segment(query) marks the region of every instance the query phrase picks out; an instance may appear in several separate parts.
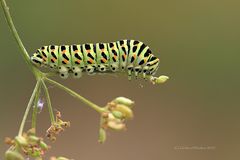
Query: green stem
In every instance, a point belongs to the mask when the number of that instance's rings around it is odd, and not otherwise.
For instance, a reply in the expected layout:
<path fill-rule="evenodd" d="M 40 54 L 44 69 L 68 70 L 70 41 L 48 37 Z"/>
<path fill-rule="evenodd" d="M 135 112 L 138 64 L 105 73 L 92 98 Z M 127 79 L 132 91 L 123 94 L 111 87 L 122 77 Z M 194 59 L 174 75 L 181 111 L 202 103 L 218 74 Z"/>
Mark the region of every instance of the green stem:
<path fill-rule="evenodd" d="M 25 123 L 30 109 L 32 106 L 32 104 L 36 95 L 37 91 L 38 92 L 41 81 L 39 79 L 36 84 L 30 99 L 29 101 L 23 117 L 19 130 L 18 135 L 20 136 L 22 135 Z"/>
<path fill-rule="evenodd" d="M 35 128 L 36 131 L 36 123 L 37 119 L 38 105 L 39 98 L 41 91 L 41 83 L 38 91 L 36 94 L 34 102 L 34 106 L 32 114 L 32 128 Z"/>
<path fill-rule="evenodd" d="M 101 113 L 106 109 L 102 108 L 88 100 L 77 93 L 70 89 L 55 81 L 45 77 L 44 80 L 45 80 L 50 83 L 56 86 L 65 91 L 74 97 L 80 100 L 84 103 L 92 108 L 98 112 Z"/>
<path fill-rule="evenodd" d="M 42 80 L 41 79 L 43 87 L 47 101 L 48 109 L 50 117 L 51 123 L 52 124 L 56 123 L 55 122 L 54 114 L 53 111 L 51 103 L 50 97 L 47 86 L 46 85 L 44 81 Z"/>
<path fill-rule="evenodd" d="M 6 3 L 5 0 L 0 0 L 1 2 L 2 7 L 5 15 L 6 20 L 11 31 L 16 41 L 22 52 L 21 53 L 22 57 L 23 55 L 24 60 L 27 64 L 28 66 L 36 77 L 39 77 L 39 73 L 40 75 L 41 73 L 37 68 L 33 66 L 30 60 L 30 59 L 29 55 L 24 46 L 21 40 L 15 27 L 9 11 L 9 8 Z"/>

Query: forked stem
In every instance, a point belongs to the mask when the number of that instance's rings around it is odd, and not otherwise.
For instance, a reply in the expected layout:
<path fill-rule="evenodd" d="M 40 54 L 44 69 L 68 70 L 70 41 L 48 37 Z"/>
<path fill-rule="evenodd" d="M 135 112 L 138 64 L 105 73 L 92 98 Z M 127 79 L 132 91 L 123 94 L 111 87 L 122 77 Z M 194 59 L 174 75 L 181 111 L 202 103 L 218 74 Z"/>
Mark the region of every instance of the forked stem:
<path fill-rule="evenodd" d="M 22 42 L 15 27 L 9 11 L 9 7 L 7 5 L 5 0 L 0 0 L 0 2 L 4 12 L 6 20 L 11 31 L 21 51 L 20 53 L 37 80 L 37 82 L 34 89 L 27 106 L 21 123 L 20 126 L 18 134 L 20 137 L 23 133 L 23 131 L 28 114 L 35 100 L 35 106 L 33 110 L 32 119 L 32 128 L 36 128 L 37 107 L 37 102 L 39 98 L 40 90 L 40 85 L 42 85 L 45 92 L 46 97 L 48 105 L 49 114 L 50 114 L 51 123 L 55 122 L 53 111 L 51 104 L 50 98 L 47 87 L 44 81 L 45 80 L 50 83 L 53 84 L 62 89 L 71 95 L 75 97 L 95 110 L 100 113 L 102 113 L 105 109 L 100 107 L 97 105 L 88 100 L 77 93 L 57 82 L 46 77 L 48 75 L 44 73 L 43 73 L 31 63 L 31 61 L 29 55 Z"/>

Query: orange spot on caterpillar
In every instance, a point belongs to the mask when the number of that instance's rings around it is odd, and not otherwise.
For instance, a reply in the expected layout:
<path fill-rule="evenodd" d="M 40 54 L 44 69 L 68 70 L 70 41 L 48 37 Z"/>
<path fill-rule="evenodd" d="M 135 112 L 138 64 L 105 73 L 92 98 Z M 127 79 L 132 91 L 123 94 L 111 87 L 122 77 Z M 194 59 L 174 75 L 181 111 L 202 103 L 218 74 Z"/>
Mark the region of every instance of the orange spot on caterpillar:
<path fill-rule="evenodd" d="M 68 60 L 65 59 L 63 60 L 67 65 L 68 61 Z"/>
<path fill-rule="evenodd" d="M 55 58 L 51 58 L 52 61 L 56 62 L 56 59 Z"/>
<path fill-rule="evenodd" d="M 105 63 L 108 61 L 104 58 L 100 59 Z"/>
<path fill-rule="evenodd" d="M 90 58 L 89 61 L 92 65 L 94 62 L 94 60 Z"/>
<path fill-rule="evenodd" d="M 124 55 L 124 59 L 126 59 L 126 55 L 127 56 L 124 52 L 123 57 Z"/>
<path fill-rule="evenodd" d="M 114 54 L 114 59 L 117 60 L 117 56 L 115 55 Z"/>
<path fill-rule="evenodd" d="M 136 59 L 136 54 L 133 55 L 134 59 Z"/>

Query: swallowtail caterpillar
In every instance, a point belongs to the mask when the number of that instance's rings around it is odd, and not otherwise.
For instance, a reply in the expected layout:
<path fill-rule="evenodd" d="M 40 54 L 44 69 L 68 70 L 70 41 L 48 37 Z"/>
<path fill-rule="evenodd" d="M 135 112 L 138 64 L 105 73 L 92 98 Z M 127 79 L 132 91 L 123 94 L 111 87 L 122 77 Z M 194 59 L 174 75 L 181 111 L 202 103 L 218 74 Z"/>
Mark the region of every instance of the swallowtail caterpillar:
<path fill-rule="evenodd" d="M 169 78 L 165 76 L 155 77 L 153 76 L 156 72 L 159 66 L 159 58 L 155 57 L 152 53 L 148 46 L 142 42 L 135 40 L 119 40 L 119 41 L 107 43 L 100 43 L 92 44 L 92 43 L 77 45 L 60 45 L 62 46 L 54 45 L 44 46 L 36 51 L 31 58 L 31 62 L 38 67 L 44 66 L 50 68 L 55 72 L 59 73 L 60 77 L 67 78 L 71 73 L 74 78 L 79 78 L 82 76 L 82 72 L 86 72 L 91 75 L 97 72 L 101 73 L 108 72 L 114 73 L 119 72 L 127 72 L 128 78 L 131 81 L 132 75 L 136 77 L 143 77 L 144 79 L 148 79 L 153 83 L 163 83 Z"/>

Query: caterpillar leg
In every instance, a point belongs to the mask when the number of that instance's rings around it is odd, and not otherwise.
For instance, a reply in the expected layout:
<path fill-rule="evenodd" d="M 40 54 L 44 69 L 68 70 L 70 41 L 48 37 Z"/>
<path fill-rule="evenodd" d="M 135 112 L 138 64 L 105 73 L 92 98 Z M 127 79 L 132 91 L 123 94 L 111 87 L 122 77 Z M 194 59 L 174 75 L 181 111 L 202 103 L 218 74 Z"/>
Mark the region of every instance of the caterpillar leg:
<path fill-rule="evenodd" d="M 58 70 L 59 72 L 59 76 L 64 79 L 68 78 L 69 74 L 69 69 L 67 67 L 63 66 L 59 66 Z"/>
<path fill-rule="evenodd" d="M 148 72 L 149 68 L 148 66 L 144 66 L 143 69 L 143 77 L 146 81 L 146 76 Z"/>
<path fill-rule="evenodd" d="M 131 63 L 128 67 L 127 65 L 128 76 L 128 80 L 131 80 L 132 78 L 133 65 Z"/>
<path fill-rule="evenodd" d="M 82 69 L 78 67 L 74 67 L 76 66 L 72 67 L 73 75 L 74 78 L 80 78 L 82 75 Z"/>
<path fill-rule="evenodd" d="M 141 74 L 142 68 L 141 66 L 136 66 L 134 69 L 135 76 L 136 80 L 139 74 L 140 72 Z"/>
<path fill-rule="evenodd" d="M 107 69 L 106 65 L 102 64 L 98 65 L 98 70 L 101 72 L 105 72 Z"/>
<path fill-rule="evenodd" d="M 89 75 L 94 75 L 95 73 L 94 74 L 95 67 L 91 65 L 87 65 L 86 70 L 86 71 L 88 74 Z"/>
<path fill-rule="evenodd" d="M 119 70 L 119 66 L 117 64 L 113 63 L 113 65 L 112 63 L 110 67 L 112 72 L 115 72 Z"/>

